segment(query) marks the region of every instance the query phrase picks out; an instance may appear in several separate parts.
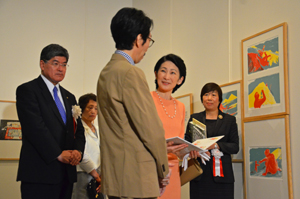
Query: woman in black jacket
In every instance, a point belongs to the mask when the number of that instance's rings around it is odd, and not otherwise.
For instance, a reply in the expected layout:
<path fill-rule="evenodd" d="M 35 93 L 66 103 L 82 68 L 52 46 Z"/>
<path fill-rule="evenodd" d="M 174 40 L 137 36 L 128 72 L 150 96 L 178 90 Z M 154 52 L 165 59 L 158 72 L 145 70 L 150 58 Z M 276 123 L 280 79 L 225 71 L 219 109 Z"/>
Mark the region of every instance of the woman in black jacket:
<path fill-rule="evenodd" d="M 209 147 L 211 158 L 205 165 L 198 158 L 204 173 L 190 182 L 190 199 L 234 199 L 234 176 L 232 166 L 231 154 L 236 154 L 239 150 L 239 140 L 237 126 L 235 117 L 224 113 L 219 109 L 222 99 L 222 91 L 218 84 L 212 83 L 208 83 L 201 89 L 201 100 L 205 108 L 205 111 L 191 115 L 190 122 L 194 118 L 206 125 L 207 138 L 224 135 L 224 137 L 215 144 Z M 193 137 L 188 126 L 185 135 L 185 139 L 190 142 L 194 142 Z M 195 157 L 191 152 L 191 158 Z M 222 156 L 219 158 L 220 153 Z"/>

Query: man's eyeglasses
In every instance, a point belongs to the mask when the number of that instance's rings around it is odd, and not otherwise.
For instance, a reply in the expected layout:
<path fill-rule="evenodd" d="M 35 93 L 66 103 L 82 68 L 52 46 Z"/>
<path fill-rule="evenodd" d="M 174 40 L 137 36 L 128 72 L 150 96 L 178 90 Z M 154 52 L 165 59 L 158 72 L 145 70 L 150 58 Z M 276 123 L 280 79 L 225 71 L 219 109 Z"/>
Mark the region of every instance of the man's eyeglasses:
<path fill-rule="evenodd" d="M 56 61 L 52 61 L 54 62 L 50 63 L 53 67 L 58 68 L 56 67 L 63 66 L 61 67 L 65 68 L 69 66 L 67 63 L 60 63 Z M 46 63 L 45 60 L 44 62 Z"/>
<path fill-rule="evenodd" d="M 148 39 L 150 39 L 149 47 L 151 47 L 154 43 L 155 42 L 152 38 L 148 37 Z"/>

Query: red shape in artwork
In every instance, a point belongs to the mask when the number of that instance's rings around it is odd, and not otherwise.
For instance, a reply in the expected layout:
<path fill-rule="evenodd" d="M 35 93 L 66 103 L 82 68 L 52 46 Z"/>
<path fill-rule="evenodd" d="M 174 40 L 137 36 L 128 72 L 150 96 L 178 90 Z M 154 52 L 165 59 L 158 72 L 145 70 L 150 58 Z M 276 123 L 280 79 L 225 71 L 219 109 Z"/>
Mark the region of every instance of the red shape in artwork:
<path fill-rule="evenodd" d="M 255 162 L 255 171 L 258 172 L 258 166 L 259 166 L 261 165 L 257 163 L 257 159 Z"/>
<path fill-rule="evenodd" d="M 220 105 L 219 109 L 223 112 L 224 112 L 224 110 L 228 109 L 226 105 L 226 107 L 224 107 L 221 102 Z"/>
<path fill-rule="evenodd" d="M 262 98 L 259 98 L 260 96 L 258 92 L 255 93 L 254 98 L 255 98 L 254 103 L 254 108 L 260 108 L 262 105 L 266 100 L 266 96 L 264 92 L 264 90 L 261 91 L 263 96 Z"/>
<path fill-rule="evenodd" d="M 281 171 L 281 170 L 278 166 L 278 164 L 275 158 L 274 154 L 270 153 L 270 150 L 268 149 L 265 150 L 265 155 L 266 157 L 258 162 L 260 163 L 265 162 L 265 166 L 266 168 L 265 173 L 261 174 L 264 176 L 266 176 L 268 173 L 275 174 L 278 172 L 276 171 Z"/>
<path fill-rule="evenodd" d="M 248 68 L 249 72 L 254 72 L 260 70 L 265 70 L 261 67 L 263 66 L 267 66 L 269 65 L 268 58 L 272 55 L 266 55 L 268 54 L 264 51 L 265 45 L 262 50 L 258 50 L 258 54 L 256 53 L 248 53 Z M 265 55 L 264 57 L 262 56 Z"/>

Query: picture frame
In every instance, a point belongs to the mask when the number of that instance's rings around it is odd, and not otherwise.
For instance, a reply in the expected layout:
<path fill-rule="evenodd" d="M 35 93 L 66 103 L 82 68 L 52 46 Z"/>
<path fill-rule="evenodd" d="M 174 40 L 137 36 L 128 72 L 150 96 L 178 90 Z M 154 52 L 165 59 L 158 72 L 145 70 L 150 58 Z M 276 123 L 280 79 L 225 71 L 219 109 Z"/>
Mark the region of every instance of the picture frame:
<path fill-rule="evenodd" d="M 0 122 L 0 140 L 22 140 L 22 134 L 20 122 L 17 120 L 13 120 L 1 119 Z"/>
<path fill-rule="evenodd" d="M 179 100 L 181 102 L 185 105 L 185 127 L 186 127 L 189 120 L 191 114 L 193 114 L 193 95 L 194 94 L 191 93 L 187 94 L 175 97 L 175 99 Z"/>
<path fill-rule="evenodd" d="M 0 140 L 0 160 L 5 160 L 9 161 L 14 160 L 18 160 L 22 143 L 21 141 L 9 140 Z M 17 121 L 18 119 L 16 107 L 16 102 L 14 101 L 0 100 L 0 119 L 3 120 L 10 120 Z"/>
<path fill-rule="evenodd" d="M 278 198 L 287 199 L 285 198 L 293 199 L 293 192 L 291 162 L 290 143 L 289 120 L 289 115 L 282 115 L 280 116 L 275 116 L 258 120 L 259 119 L 244 123 L 244 157 L 245 161 L 244 166 L 244 175 L 245 179 L 244 184 L 245 193 L 247 198 Z M 268 161 L 268 165 L 264 164 L 267 159 Z M 267 166 L 272 165 L 274 166 Z"/>
<path fill-rule="evenodd" d="M 271 116 L 275 116 L 289 114 L 289 102 L 288 79 L 287 48 L 287 23 L 282 23 L 278 25 L 253 35 L 242 40 L 241 44 L 242 54 L 242 95 L 244 107 L 243 118 L 245 122 L 254 120 L 255 117 L 263 118 Z"/>
<path fill-rule="evenodd" d="M 241 89 L 241 80 L 237 80 L 239 81 L 236 81 L 220 85 L 223 94 L 222 99 L 221 105 L 220 106 L 220 110 L 223 112 L 236 117 L 237 126 L 238 126 L 239 143 L 240 149 L 238 153 L 233 155 L 232 154 L 233 162 L 243 162 L 243 155 L 242 138 L 243 134 L 242 133 L 242 117 L 241 119 L 243 108 L 242 110 Z"/>

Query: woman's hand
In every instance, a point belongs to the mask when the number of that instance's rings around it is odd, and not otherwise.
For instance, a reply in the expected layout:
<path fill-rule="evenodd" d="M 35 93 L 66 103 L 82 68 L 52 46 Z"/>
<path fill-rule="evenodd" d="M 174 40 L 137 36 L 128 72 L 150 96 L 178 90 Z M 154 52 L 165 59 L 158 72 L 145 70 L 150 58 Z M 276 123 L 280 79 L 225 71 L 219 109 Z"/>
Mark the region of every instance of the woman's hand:
<path fill-rule="evenodd" d="M 179 158 L 180 151 L 185 148 L 189 146 L 186 144 L 174 145 L 173 146 L 174 142 L 168 142 L 167 145 L 167 153 L 172 153 L 178 156 Z"/>
<path fill-rule="evenodd" d="M 213 144 L 207 148 L 207 150 L 211 150 L 216 148 L 219 149 L 220 149 L 218 144 L 216 143 Z"/>
<path fill-rule="evenodd" d="M 190 151 L 190 156 L 188 156 L 192 159 L 197 159 L 197 157 L 200 157 L 199 153 L 196 151 Z"/>
<path fill-rule="evenodd" d="M 89 173 L 89 174 L 93 176 L 93 177 L 96 181 L 98 185 L 96 189 L 96 190 L 98 194 L 101 190 L 101 179 L 99 175 L 95 169 L 93 170 Z"/>
<path fill-rule="evenodd" d="M 198 151 L 191 151 L 190 154 L 190 156 L 188 157 L 196 159 L 199 157 L 200 159 L 201 156 Z M 209 151 L 204 152 L 209 156 L 211 155 Z"/>
<path fill-rule="evenodd" d="M 98 194 L 101 190 L 101 180 L 100 176 L 96 178 L 95 177 L 96 183 L 97 181 L 98 187 L 97 186 L 96 190 Z"/>

